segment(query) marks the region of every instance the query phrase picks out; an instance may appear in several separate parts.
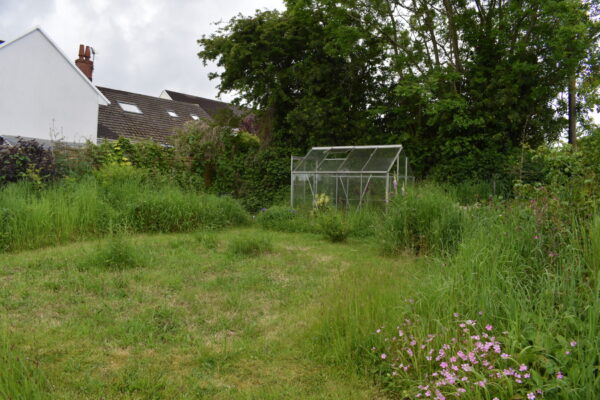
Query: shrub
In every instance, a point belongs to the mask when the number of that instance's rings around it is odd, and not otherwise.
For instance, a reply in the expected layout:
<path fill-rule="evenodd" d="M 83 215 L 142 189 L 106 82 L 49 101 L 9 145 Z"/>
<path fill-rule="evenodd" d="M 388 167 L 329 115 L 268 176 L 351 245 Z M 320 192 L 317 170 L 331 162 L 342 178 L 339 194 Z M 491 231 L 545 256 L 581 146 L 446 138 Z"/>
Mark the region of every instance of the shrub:
<path fill-rule="evenodd" d="M 342 213 L 333 211 L 326 211 L 319 214 L 317 218 L 320 232 L 331 242 L 342 242 L 346 240 L 350 232 L 350 227 L 346 218 Z"/>
<path fill-rule="evenodd" d="M 36 141 L 19 139 L 18 144 L 14 146 L 0 145 L 0 184 L 16 182 L 20 180 L 28 180 L 38 185 L 51 179 L 58 175 L 52 151 L 44 147 Z"/>
<path fill-rule="evenodd" d="M 245 256 L 258 256 L 272 251 L 273 248 L 271 236 L 263 234 L 249 233 L 245 233 L 231 239 L 229 243 L 228 250 L 231 254 Z"/>
<path fill-rule="evenodd" d="M 429 184 L 424 186 L 415 186 L 404 195 L 396 197 L 390 205 L 381 230 L 381 239 L 385 251 L 392 254 L 409 249 L 419 254 L 440 254 L 454 252 L 461 238 L 463 221 L 463 214 L 457 203 L 442 190 Z"/>

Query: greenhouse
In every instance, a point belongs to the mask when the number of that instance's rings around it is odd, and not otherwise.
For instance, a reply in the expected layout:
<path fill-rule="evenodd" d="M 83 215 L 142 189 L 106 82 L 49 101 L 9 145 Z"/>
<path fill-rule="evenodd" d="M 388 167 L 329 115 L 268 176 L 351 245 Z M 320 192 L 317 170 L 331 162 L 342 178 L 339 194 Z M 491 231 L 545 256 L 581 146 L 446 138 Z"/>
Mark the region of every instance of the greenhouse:
<path fill-rule="evenodd" d="M 303 157 L 292 156 L 291 163 L 291 194 L 290 199 L 292 208 L 318 207 L 328 205 L 335 206 L 339 208 L 358 208 L 368 205 L 377 205 L 384 206 L 410 182 L 414 181 L 402 145 L 381 145 L 377 146 L 360 146 L 314 147 Z"/>

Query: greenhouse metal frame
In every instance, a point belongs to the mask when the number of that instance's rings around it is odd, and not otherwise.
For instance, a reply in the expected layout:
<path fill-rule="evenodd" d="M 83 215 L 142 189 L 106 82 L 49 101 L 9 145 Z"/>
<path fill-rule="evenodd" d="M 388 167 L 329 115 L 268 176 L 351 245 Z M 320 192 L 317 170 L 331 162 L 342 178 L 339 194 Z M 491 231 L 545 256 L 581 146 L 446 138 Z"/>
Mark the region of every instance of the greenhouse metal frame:
<path fill-rule="evenodd" d="M 323 204 L 334 205 L 339 208 L 359 208 L 367 204 L 378 204 L 387 205 L 393 196 L 398 194 L 399 186 L 401 191 L 410 182 L 414 180 L 402 145 L 379 145 L 375 146 L 348 146 L 312 147 L 304 157 L 291 157 L 291 181 L 290 202 L 292 208 L 309 207 L 315 207 Z"/>

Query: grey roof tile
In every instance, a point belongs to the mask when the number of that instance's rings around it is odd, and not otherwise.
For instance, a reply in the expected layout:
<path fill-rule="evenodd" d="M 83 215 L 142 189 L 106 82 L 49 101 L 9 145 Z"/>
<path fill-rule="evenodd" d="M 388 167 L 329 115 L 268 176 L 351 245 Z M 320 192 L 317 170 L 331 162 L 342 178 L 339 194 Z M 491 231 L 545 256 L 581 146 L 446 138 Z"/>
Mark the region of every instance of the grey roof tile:
<path fill-rule="evenodd" d="M 192 113 L 200 118 L 210 119 L 210 115 L 196 104 L 187 103 L 102 87 L 97 87 L 112 103 L 106 106 L 99 106 L 98 129 L 98 139 L 116 139 L 124 137 L 134 141 L 152 140 L 160 143 L 167 144 L 170 136 L 172 136 L 188 122 L 193 120 Z M 142 114 L 133 113 L 125 111 L 120 107 L 119 102 L 134 104 L 141 110 Z M 179 116 L 171 117 L 167 111 L 174 111 Z"/>

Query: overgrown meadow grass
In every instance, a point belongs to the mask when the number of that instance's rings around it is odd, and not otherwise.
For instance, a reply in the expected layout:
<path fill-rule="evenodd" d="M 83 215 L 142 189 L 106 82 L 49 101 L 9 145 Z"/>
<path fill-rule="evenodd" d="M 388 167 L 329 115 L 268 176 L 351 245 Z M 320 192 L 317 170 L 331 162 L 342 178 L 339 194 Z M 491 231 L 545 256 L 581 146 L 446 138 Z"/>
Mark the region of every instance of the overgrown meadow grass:
<path fill-rule="evenodd" d="M 600 218 L 596 217 L 591 221 L 574 218 L 568 228 L 558 232 L 528 206 L 517 202 L 479 207 L 459 208 L 452 196 L 434 187 L 423 187 L 394 202 L 381 232 L 382 249 L 386 254 L 417 253 L 423 255 L 405 279 L 398 279 L 398 272 L 384 267 L 378 270 L 360 270 L 344 275 L 323 301 L 323 310 L 311 333 L 314 355 L 337 365 L 353 368 L 378 376 L 379 382 L 398 398 L 434 398 L 499 399 L 528 398 L 592 399 L 600 390 L 600 379 L 598 374 L 600 339 L 599 263 L 600 255 Z M 466 361 L 460 358 L 461 351 L 470 355 Z"/>
<path fill-rule="evenodd" d="M 258 214 L 255 221 L 264 230 L 217 231 L 213 228 L 247 223 L 248 217 L 234 201 L 191 193 L 126 170 L 103 171 L 95 177 L 39 192 L 25 185 L 8 186 L 0 195 L 8 228 L 1 231 L 10 251 L 108 234 L 107 238 L 84 249 L 67 250 L 66 262 L 53 260 L 43 249 L 38 261 L 25 263 L 15 253 L 3 272 L 12 278 L 0 281 L 7 294 L 0 298 L 24 351 L 41 338 L 25 335 L 24 327 L 41 325 L 46 348 L 52 349 L 65 339 L 52 326 L 66 319 L 71 338 L 88 349 L 89 358 L 70 348 L 66 350 L 90 376 L 85 376 L 61 358 L 46 354 L 42 358 L 50 382 L 56 382 L 73 397 L 108 392 L 107 398 L 176 397 L 184 392 L 189 397 L 325 398 L 318 391 L 325 391 L 335 398 L 371 398 L 381 394 L 368 389 L 351 395 L 353 386 L 343 387 L 346 376 L 361 381 L 373 379 L 389 398 L 534 399 L 593 399 L 600 390 L 600 334 L 600 218 L 565 217 L 560 225 L 534 204 L 515 201 L 461 206 L 456 192 L 432 185 L 417 186 L 392 202 L 387 212 L 365 209 L 354 212 L 303 212 L 275 206 Z M 48 392 L 31 362 L 4 346 L 4 359 L 13 372 L 2 374 L 14 398 L 27 393 Z M 191 231 L 189 236 L 125 237 L 122 232 Z M 313 372 L 298 383 L 297 361 L 303 366 L 337 375 L 319 379 Z M 173 373 L 166 371 L 156 360 L 175 366 Z M 272 391 L 257 388 L 278 382 Z M 127 361 L 119 364 L 122 351 Z"/>
<path fill-rule="evenodd" d="M 216 228 L 247 224 L 249 217 L 240 204 L 232 199 L 203 194 L 183 189 L 162 178 L 154 178 L 144 171 L 125 166 L 106 166 L 94 175 L 77 180 L 65 180 L 43 189 L 24 183 L 11 184 L 0 189 L 0 250 L 10 251 L 35 248 L 101 236 L 117 228 L 124 228 L 137 232 L 187 232 L 203 227 Z"/>

